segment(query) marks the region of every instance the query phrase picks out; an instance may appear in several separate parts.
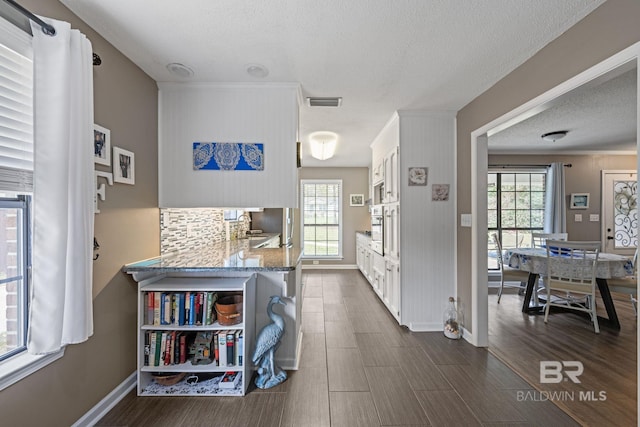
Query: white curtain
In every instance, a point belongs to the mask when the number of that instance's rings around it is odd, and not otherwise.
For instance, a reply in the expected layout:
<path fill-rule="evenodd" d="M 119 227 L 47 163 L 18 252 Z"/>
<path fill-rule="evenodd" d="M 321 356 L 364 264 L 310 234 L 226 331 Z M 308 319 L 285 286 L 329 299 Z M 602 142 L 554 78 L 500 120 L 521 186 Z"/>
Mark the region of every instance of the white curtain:
<path fill-rule="evenodd" d="M 565 184 L 564 163 L 557 162 L 551 164 L 547 174 L 546 185 L 544 223 L 544 233 L 562 233 L 566 232 L 566 209 Z"/>
<path fill-rule="evenodd" d="M 27 349 L 31 354 L 44 354 L 58 351 L 67 344 L 83 342 L 93 333 L 92 292 L 92 262 L 94 215 L 93 210 L 94 183 L 93 162 L 93 90 L 92 49 L 90 41 L 77 30 L 72 30 L 69 23 L 42 18 L 56 28 L 55 36 L 45 35 L 37 24 L 33 24 L 34 88 L 34 225 L 31 293 Z"/>

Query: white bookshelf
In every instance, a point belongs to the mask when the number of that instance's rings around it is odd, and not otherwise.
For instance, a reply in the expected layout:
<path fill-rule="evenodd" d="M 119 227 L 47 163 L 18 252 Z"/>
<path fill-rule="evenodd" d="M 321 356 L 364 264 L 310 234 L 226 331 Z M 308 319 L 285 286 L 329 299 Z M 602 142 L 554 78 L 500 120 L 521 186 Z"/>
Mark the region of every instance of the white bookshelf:
<path fill-rule="evenodd" d="M 248 389 L 254 369 L 251 359 L 251 352 L 255 335 L 255 275 L 239 278 L 193 277 L 166 277 L 150 282 L 144 281 L 139 283 L 138 300 L 138 333 L 137 392 L 139 396 L 243 396 Z M 215 361 L 208 364 L 192 364 L 188 357 L 186 362 L 166 365 L 161 362 L 156 366 L 145 365 L 145 336 L 152 332 L 175 332 L 238 331 L 242 331 L 243 340 L 242 357 L 243 361 L 241 367 L 236 363 L 230 366 L 218 366 Z M 221 325 L 216 321 L 209 325 L 183 325 L 173 324 L 155 325 L 148 318 L 148 292 L 174 294 L 190 292 L 216 292 L 219 298 L 227 293 L 243 293 L 243 322 L 230 326 Z M 218 387 L 219 380 L 225 372 L 238 372 L 242 375 L 240 381 L 234 389 L 224 389 Z M 185 377 L 175 385 L 161 385 L 154 380 L 154 373 L 185 373 Z"/>

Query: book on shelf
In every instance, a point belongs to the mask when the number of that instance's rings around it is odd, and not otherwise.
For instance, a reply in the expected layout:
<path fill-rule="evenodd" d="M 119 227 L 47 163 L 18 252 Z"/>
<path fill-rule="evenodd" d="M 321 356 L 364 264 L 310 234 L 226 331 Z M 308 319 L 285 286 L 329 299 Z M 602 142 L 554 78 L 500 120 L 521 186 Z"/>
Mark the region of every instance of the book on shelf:
<path fill-rule="evenodd" d="M 161 293 L 159 292 L 154 292 L 154 315 L 152 324 L 155 325 L 160 325 L 161 313 L 160 314 Z"/>
<path fill-rule="evenodd" d="M 227 366 L 227 359 L 226 342 L 227 332 L 225 331 L 219 331 L 218 334 L 218 339 L 219 357 L 218 362 L 219 360 L 219 366 Z"/>
<path fill-rule="evenodd" d="M 211 325 L 215 322 L 216 318 L 215 309 L 214 309 L 218 296 L 216 292 L 207 292 L 206 308 L 206 324 Z"/>
<path fill-rule="evenodd" d="M 160 332 L 155 332 L 156 340 L 155 338 L 156 347 L 155 345 L 154 361 L 154 365 L 152 366 L 159 366 L 160 364 L 161 357 L 162 353 L 162 346 L 161 348 L 162 340 L 162 333 Z"/>
<path fill-rule="evenodd" d="M 147 291 L 145 305 L 146 303 L 146 314 L 145 323 L 149 325 L 155 324 L 154 323 L 154 292 L 148 292 Z"/>
<path fill-rule="evenodd" d="M 242 366 L 243 360 L 242 356 L 243 348 L 243 341 L 242 330 L 237 330 L 235 336 L 235 365 L 238 366 Z"/>
<path fill-rule="evenodd" d="M 196 304 L 197 300 L 196 295 L 197 297 L 196 293 L 190 293 L 189 296 L 189 300 L 190 300 L 189 304 L 190 308 L 189 312 L 188 323 L 190 325 L 195 325 L 196 317 L 196 309 L 197 311 Z"/>
<path fill-rule="evenodd" d="M 143 362 L 144 366 L 148 366 L 149 365 L 150 351 L 150 332 L 146 331 L 144 335 L 144 357 Z"/>
<path fill-rule="evenodd" d="M 178 326 L 183 326 L 185 323 L 185 294 L 183 293 L 178 293 L 177 295 L 176 293 L 177 301 L 177 314 L 176 318 Z"/>
<path fill-rule="evenodd" d="M 219 367 L 219 342 L 218 331 L 215 331 L 214 334 L 213 338 L 214 354 L 214 364 Z"/>
<path fill-rule="evenodd" d="M 150 344 L 149 357 L 148 366 L 154 366 L 155 362 L 156 342 L 155 332 L 151 331 L 152 332 L 148 332 Z"/>
<path fill-rule="evenodd" d="M 226 346 L 227 356 L 226 354 L 227 362 L 227 366 L 233 366 L 235 363 L 235 331 L 231 330 L 227 332 L 226 342 Z"/>
<path fill-rule="evenodd" d="M 172 311 L 173 307 L 172 300 L 172 293 L 162 293 L 162 317 L 161 324 L 166 325 L 170 325 L 173 323 L 171 318 L 172 316 Z"/>
<path fill-rule="evenodd" d="M 182 364 L 186 363 L 187 355 L 187 344 L 186 342 L 187 338 L 186 334 L 181 333 L 179 336 L 179 363 Z"/>
<path fill-rule="evenodd" d="M 241 376 L 241 372 L 234 371 L 225 372 L 218 385 L 219 389 L 233 389 L 237 387 L 240 382 Z"/>

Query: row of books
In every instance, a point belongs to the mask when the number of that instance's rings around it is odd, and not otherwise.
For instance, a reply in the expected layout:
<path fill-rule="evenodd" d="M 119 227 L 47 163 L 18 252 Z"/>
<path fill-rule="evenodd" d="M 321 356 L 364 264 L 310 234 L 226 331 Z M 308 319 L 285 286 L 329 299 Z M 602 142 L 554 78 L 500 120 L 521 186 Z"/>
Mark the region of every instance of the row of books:
<path fill-rule="evenodd" d="M 162 366 L 182 364 L 188 361 L 195 365 L 206 364 L 212 364 L 223 367 L 230 366 L 242 367 L 243 363 L 244 338 L 242 330 L 185 332 L 181 331 L 149 331 L 145 332 L 144 361 L 144 366 Z"/>
<path fill-rule="evenodd" d="M 146 313 L 145 324 L 152 325 L 176 325 L 180 326 L 187 325 L 211 325 L 216 321 L 215 303 L 218 298 L 218 292 L 145 292 L 146 308 Z"/>

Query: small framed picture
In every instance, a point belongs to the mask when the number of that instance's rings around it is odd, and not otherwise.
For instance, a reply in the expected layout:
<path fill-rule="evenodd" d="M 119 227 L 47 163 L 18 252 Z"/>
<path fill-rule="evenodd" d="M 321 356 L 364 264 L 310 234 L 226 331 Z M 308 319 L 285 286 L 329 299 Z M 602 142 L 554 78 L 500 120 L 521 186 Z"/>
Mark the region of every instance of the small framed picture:
<path fill-rule="evenodd" d="M 111 151 L 110 134 L 110 130 L 107 129 L 96 124 L 94 124 L 94 163 L 109 166 L 111 166 Z"/>
<path fill-rule="evenodd" d="M 432 201 L 448 201 L 449 199 L 449 184 L 433 184 L 432 187 Z"/>
<path fill-rule="evenodd" d="M 364 195 L 362 194 L 350 194 L 350 206 L 364 206 Z"/>
<path fill-rule="evenodd" d="M 408 167 L 408 186 L 426 186 L 428 177 L 428 167 Z"/>
<path fill-rule="evenodd" d="M 135 184 L 135 170 L 134 153 L 130 151 L 117 147 L 113 147 L 113 180 L 116 182 L 133 185 Z"/>
<path fill-rule="evenodd" d="M 589 206 L 589 193 L 571 193 L 570 205 L 570 209 L 587 209 Z"/>

